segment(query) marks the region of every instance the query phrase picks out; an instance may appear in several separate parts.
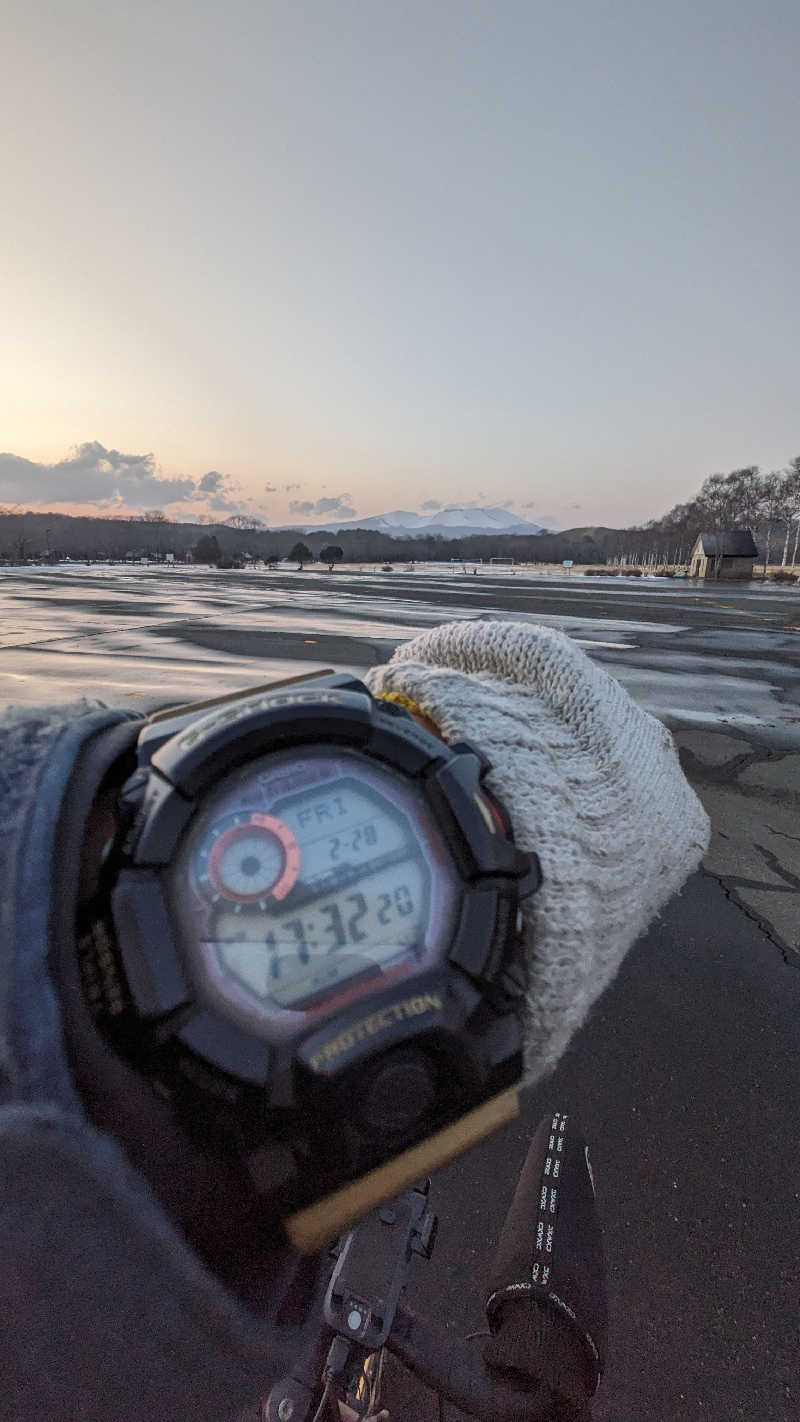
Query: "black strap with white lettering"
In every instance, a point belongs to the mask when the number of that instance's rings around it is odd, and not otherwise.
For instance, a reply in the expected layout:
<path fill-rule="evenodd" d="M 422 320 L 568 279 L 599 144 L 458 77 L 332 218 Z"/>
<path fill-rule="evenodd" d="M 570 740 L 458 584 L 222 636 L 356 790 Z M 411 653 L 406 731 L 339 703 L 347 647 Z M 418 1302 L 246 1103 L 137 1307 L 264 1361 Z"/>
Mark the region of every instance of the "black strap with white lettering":
<path fill-rule="evenodd" d="M 595 1393 L 604 1367 L 607 1329 L 605 1276 L 600 1225 L 587 1146 L 583 1137 L 566 1115 L 557 1111 L 543 1120 L 531 1145 L 506 1221 L 491 1273 L 487 1312 L 493 1336 L 486 1353 L 487 1363 L 496 1368 L 543 1378 L 569 1403 L 577 1405 Z"/>

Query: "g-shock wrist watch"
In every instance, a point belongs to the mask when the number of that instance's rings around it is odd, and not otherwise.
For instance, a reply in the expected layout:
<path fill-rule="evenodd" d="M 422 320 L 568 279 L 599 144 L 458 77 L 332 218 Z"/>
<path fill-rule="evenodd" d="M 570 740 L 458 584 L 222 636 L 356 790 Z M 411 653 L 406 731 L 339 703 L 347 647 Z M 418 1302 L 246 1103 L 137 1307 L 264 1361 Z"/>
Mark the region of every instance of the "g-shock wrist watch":
<path fill-rule="evenodd" d="M 487 760 L 469 743 L 449 747 L 420 726 L 404 707 L 375 698 L 352 676 L 328 674 L 157 715 L 144 724 L 136 746 L 137 767 L 121 791 L 119 833 L 106 861 L 107 907 L 79 944 L 82 984 L 95 1023 L 109 1043 L 149 1084 L 198 1147 L 234 1158 L 265 1208 L 279 1214 L 294 1245 L 313 1249 L 381 1198 L 387 1198 L 512 1114 L 522 1066 L 519 904 L 540 882 L 538 860 L 515 846 L 508 815 L 486 789 Z"/>

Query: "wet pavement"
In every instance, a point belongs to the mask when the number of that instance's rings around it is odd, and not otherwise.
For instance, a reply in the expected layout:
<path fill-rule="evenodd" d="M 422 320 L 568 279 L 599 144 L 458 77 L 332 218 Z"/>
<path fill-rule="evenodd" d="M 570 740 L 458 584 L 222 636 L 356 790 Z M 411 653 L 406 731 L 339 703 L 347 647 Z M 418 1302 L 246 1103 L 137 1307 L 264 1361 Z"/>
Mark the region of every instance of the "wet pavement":
<path fill-rule="evenodd" d="M 800 1212 L 800 1134 L 797 1130 L 800 1034 L 800 589 L 484 573 L 473 578 L 419 568 L 412 572 L 235 572 L 91 567 L 0 571 L 0 699 L 29 704 L 88 697 L 143 709 L 212 694 L 323 666 L 359 669 L 388 658 L 398 642 L 447 619 L 483 617 L 538 621 L 564 630 L 674 732 L 684 768 L 710 813 L 714 839 L 703 867 L 635 948 L 551 1080 L 525 1097 L 522 1118 L 433 1182 L 443 1228 L 434 1261 L 418 1270 L 416 1299 L 452 1330 L 481 1328 L 481 1287 L 531 1130 L 546 1108 L 576 1110 L 592 1142 L 608 1244 L 611 1281 L 611 1359 L 595 1415 L 599 1422 L 790 1419 L 800 1415 L 797 1385 Z M 396 1418 L 436 1418 L 435 1402 L 392 1369 Z"/>
<path fill-rule="evenodd" d="M 798 1142 L 798 1059 L 800 1055 L 800 978 L 797 971 L 712 880 L 696 874 L 627 958 L 612 988 L 602 997 L 551 1078 L 524 1096 L 521 1118 L 433 1177 L 431 1202 L 441 1218 L 433 1261 L 414 1265 L 408 1304 L 459 1337 L 486 1329 L 483 1305 L 494 1250 L 533 1131 L 542 1114 L 561 1109 L 575 1117 L 590 1143 L 608 1264 L 610 1315 L 608 1366 L 591 1416 L 596 1422 L 795 1422 L 800 1412 L 798 1373 L 798 1299 L 800 1295 L 800 1146 Z M 391 1359 L 387 1397 L 402 1422 L 439 1422 L 436 1400 Z M 447 1408 L 447 1422 L 462 1416 Z"/>
<path fill-rule="evenodd" d="M 397 643 L 432 625 L 455 618 L 496 617 L 539 622 L 565 631 L 623 682 L 637 701 L 669 724 L 750 727 L 772 745 L 790 748 L 798 742 L 800 695 L 797 676 L 800 588 L 712 588 L 655 580 L 531 577 L 483 572 L 476 578 L 424 570 L 384 573 L 213 572 L 206 570 L 92 566 L 2 570 L 0 578 L 0 699 L 11 702 L 69 699 L 82 693 L 122 704 L 149 704 L 230 689 L 285 671 L 286 661 L 357 668 L 388 658 Z"/>
<path fill-rule="evenodd" d="M 239 571 L 98 566 L 5 570 L 0 575 L 0 698 L 6 702 L 54 702 L 83 696 L 148 710 L 164 704 L 226 692 L 296 672 L 297 664 L 358 670 L 389 658 L 396 644 L 446 619 L 483 617 L 540 622 L 565 632 L 622 682 L 636 701 L 670 726 L 683 752 L 685 769 L 703 796 L 716 831 L 706 871 L 787 951 L 800 952 L 800 926 L 794 893 L 800 883 L 797 825 L 800 761 L 800 587 L 700 585 L 654 580 L 540 576 L 482 571 L 477 577 L 426 568 L 380 572 Z"/>

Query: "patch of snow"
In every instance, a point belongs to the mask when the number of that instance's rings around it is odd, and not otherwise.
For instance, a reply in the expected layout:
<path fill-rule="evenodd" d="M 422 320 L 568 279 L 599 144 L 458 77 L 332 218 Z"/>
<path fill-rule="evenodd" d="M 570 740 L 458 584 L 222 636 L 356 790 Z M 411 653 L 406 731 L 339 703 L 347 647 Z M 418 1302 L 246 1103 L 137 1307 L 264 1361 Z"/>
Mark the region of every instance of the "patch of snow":
<path fill-rule="evenodd" d="M 329 520 L 323 523 L 286 526 L 300 529 L 305 534 L 325 530 L 336 532 L 360 528 L 389 533 L 395 536 L 412 536 L 420 532 L 453 536 L 467 536 L 471 534 L 510 533 L 534 535 L 547 531 L 505 508 L 477 508 L 456 505 L 428 514 L 419 514 L 409 511 L 397 510 L 369 517 L 344 520 Z"/>

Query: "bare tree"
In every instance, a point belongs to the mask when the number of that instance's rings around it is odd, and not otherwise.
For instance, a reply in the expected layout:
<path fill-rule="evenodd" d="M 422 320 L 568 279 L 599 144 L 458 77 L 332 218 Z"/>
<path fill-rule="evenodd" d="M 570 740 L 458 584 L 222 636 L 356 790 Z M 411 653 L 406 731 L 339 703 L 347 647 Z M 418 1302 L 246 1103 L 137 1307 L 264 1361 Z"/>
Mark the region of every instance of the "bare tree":
<path fill-rule="evenodd" d="M 794 547 L 791 567 L 794 569 L 797 559 L 798 542 L 800 538 L 800 454 L 791 460 L 784 473 L 784 484 L 786 499 L 786 533 L 782 561 L 782 567 L 786 567 L 788 560 L 788 552 L 791 532 L 793 525 L 795 532 Z"/>
<path fill-rule="evenodd" d="M 12 540 L 12 547 L 20 564 L 25 563 L 26 549 L 30 543 L 30 539 L 25 533 L 24 523 L 20 527 L 20 531 Z"/>
<path fill-rule="evenodd" d="M 697 500 L 700 511 L 710 525 L 709 531 L 715 533 L 716 545 L 714 574 L 716 580 L 721 576 L 723 536 L 726 527 L 733 519 L 734 493 L 725 476 L 718 473 L 710 476 L 704 481 Z"/>
<path fill-rule="evenodd" d="M 725 485 L 729 492 L 730 500 L 729 508 L 730 522 L 735 526 L 752 530 L 757 521 L 761 498 L 762 480 L 757 466 L 748 466 L 731 472 L 726 476 Z"/>
<path fill-rule="evenodd" d="M 762 490 L 760 510 L 761 520 L 766 530 L 766 544 L 762 580 L 766 579 L 769 564 L 772 535 L 775 525 L 784 521 L 787 517 L 788 498 L 785 475 L 778 471 L 773 471 L 762 478 L 761 485 Z"/>

